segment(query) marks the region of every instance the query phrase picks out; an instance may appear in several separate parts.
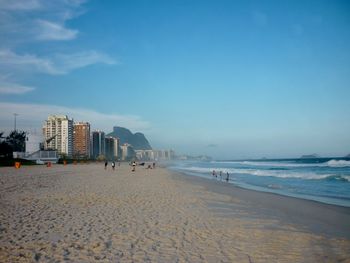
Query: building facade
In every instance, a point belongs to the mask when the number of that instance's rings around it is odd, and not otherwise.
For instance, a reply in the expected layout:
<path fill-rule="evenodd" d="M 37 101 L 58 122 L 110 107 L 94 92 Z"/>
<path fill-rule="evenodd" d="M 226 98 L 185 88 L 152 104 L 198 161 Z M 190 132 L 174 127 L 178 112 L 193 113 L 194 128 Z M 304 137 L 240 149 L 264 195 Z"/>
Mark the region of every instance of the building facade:
<path fill-rule="evenodd" d="M 130 160 L 136 157 L 136 154 L 132 146 L 133 145 L 131 145 L 127 143 L 126 143 L 121 146 L 122 157 L 121 155 L 121 159 L 124 160 Z"/>
<path fill-rule="evenodd" d="M 112 137 L 106 137 L 105 140 L 105 156 L 107 160 L 114 160 L 114 138 Z"/>
<path fill-rule="evenodd" d="M 73 120 L 68 118 L 66 115 L 50 115 L 46 121 L 43 127 L 44 136 L 45 142 L 44 146 L 46 150 L 50 149 L 55 150 L 61 155 L 65 155 L 72 158 L 73 150 Z"/>
<path fill-rule="evenodd" d="M 163 160 L 165 161 L 170 160 L 174 160 L 175 158 L 175 152 L 172 150 L 136 150 L 136 156 L 138 160 L 145 161 L 159 161 Z"/>
<path fill-rule="evenodd" d="M 96 158 L 101 157 L 105 157 L 105 133 L 102 131 L 94 131 L 92 134 L 92 157 L 96 159 Z"/>
<path fill-rule="evenodd" d="M 118 138 L 113 138 L 114 140 L 114 159 L 117 160 L 121 159 L 121 154 L 120 143 L 120 139 Z"/>
<path fill-rule="evenodd" d="M 79 158 L 89 158 L 90 156 L 90 124 L 87 122 L 76 122 L 78 123 L 74 123 L 74 132 L 73 130 L 74 136 L 73 153 L 74 157 Z"/>

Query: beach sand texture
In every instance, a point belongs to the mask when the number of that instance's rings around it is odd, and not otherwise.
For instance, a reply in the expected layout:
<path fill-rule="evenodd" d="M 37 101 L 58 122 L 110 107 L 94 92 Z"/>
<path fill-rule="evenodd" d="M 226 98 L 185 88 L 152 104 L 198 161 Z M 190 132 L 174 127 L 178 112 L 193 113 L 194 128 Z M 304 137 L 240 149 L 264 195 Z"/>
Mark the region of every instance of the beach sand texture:
<path fill-rule="evenodd" d="M 124 163 L 113 172 L 110 166 L 105 171 L 102 164 L 54 165 L 50 168 L 43 166 L 23 167 L 19 169 L 0 167 L 0 262 L 189 262 L 350 262 L 350 242 L 348 238 L 324 235 L 308 231 L 297 225 L 290 224 L 277 217 L 259 217 L 259 212 L 250 210 L 245 200 L 209 190 L 201 185 L 189 182 L 163 168 L 149 169 L 137 167 L 136 172 L 131 173 L 131 167 Z"/>

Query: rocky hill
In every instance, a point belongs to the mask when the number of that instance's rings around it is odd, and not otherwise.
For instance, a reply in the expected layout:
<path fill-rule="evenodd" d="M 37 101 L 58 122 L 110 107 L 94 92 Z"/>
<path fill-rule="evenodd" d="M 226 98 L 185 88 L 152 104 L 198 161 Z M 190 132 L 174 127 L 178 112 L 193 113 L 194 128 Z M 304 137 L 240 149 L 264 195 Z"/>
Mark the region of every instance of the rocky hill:
<path fill-rule="evenodd" d="M 319 158 L 321 157 L 317 154 L 312 154 L 308 155 L 304 155 L 299 158 L 303 159 L 310 159 Z"/>
<path fill-rule="evenodd" d="M 120 143 L 122 144 L 127 143 L 131 144 L 135 150 L 151 150 L 152 148 L 149 143 L 145 136 L 142 133 L 138 132 L 134 134 L 128 129 L 127 128 L 119 127 L 115 126 L 114 128 L 113 126 L 113 132 L 108 134 L 107 136 L 111 136 L 120 138 Z"/>

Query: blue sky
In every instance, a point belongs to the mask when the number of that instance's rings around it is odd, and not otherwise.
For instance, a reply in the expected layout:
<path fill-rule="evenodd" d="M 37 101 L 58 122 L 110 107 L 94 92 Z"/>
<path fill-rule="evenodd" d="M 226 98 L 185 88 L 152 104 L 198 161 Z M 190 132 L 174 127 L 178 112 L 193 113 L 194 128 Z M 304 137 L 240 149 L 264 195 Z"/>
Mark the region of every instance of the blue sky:
<path fill-rule="evenodd" d="M 350 5 L 348 1 L 154 1 L 97 1 L 61 0 L 55 1 L 33 0 L 10 1 L 0 0 L 0 120 L 2 131 L 13 128 L 13 112 L 18 113 L 18 127 L 27 130 L 39 130 L 47 114 L 64 113 L 78 121 L 90 121 L 94 129 L 102 129 L 108 132 L 117 125 L 144 132 L 154 148 L 172 148 L 179 153 L 206 154 L 219 158 L 295 157 L 303 154 L 318 153 L 325 156 L 350 154 Z"/>

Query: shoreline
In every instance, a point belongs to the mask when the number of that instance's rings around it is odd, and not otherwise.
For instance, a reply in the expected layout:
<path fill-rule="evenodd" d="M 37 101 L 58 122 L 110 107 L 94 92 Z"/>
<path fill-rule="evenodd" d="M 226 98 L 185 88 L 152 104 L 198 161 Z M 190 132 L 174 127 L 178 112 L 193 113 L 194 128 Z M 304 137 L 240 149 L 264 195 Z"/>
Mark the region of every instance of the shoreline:
<path fill-rule="evenodd" d="M 295 225 L 316 234 L 322 234 L 331 237 L 338 237 L 350 239 L 350 207 L 324 203 L 319 201 L 300 198 L 292 196 L 282 195 L 277 193 L 260 191 L 252 189 L 248 189 L 234 184 L 203 177 L 189 175 L 166 168 L 172 173 L 174 179 L 178 179 L 202 186 L 208 191 L 223 194 L 228 196 L 232 199 L 238 199 L 247 203 L 251 210 L 255 210 L 261 217 L 269 219 L 275 219 Z M 229 204 L 226 209 L 229 209 Z"/>
<path fill-rule="evenodd" d="M 348 209 L 341 209 L 269 194 L 242 189 L 200 178 L 185 176 L 164 168 L 148 169 L 137 167 L 134 173 L 131 167 L 125 163 L 113 170 L 109 165 L 105 171 L 103 164 L 79 164 L 75 165 L 31 166 L 18 169 L 10 168 L 0 168 L 0 262 L 7 262 L 263 262 L 350 262 L 350 240 L 345 223 L 349 216 Z"/>
<path fill-rule="evenodd" d="M 250 185 L 246 183 L 242 183 L 230 179 L 230 183 L 226 183 L 225 180 L 214 179 L 210 176 L 191 174 L 192 173 L 187 174 L 186 172 L 174 169 L 169 168 L 165 165 L 161 167 L 168 169 L 172 172 L 181 174 L 185 176 L 189 176 L 193 177 L 200 178 L 207 180 L 215 180 L 219 182 L 225 182 L 225 183 L 241 189 L 244 189 L 257 192 L 273 194 L 280 196 L 290 197 L 302 200 L 311 201 L 323 204 L 332 205 L 345 208 L 350 208 L 350 201 L 345 198 L 329 198 L 322 196 L 317 196 L 302 194 L 295 194 L 287 192 L 279 191 L 268 188 L 265 188 L 261 186 L 256 186 Z M 347 201 L 346 205 L 343 203 Z"/>

